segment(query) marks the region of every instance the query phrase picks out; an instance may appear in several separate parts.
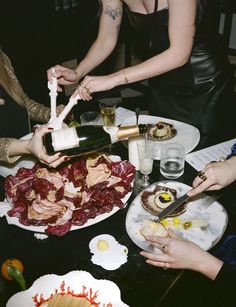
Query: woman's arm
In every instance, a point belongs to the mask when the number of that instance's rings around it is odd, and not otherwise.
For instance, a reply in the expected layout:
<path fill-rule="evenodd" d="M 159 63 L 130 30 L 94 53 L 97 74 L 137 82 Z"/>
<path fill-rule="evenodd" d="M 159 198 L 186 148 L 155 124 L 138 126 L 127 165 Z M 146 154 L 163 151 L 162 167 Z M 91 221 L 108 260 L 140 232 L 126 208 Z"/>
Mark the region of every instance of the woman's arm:
<path fill-rule="evenodd" d="M 81 79 L 88 73 L 104 61 L 111 53 L 115 47 L 118 39 L 121 22 L 122 18 L 123 10 L 123 6 L 120 0 L 101 0 L 102 6 L 102 10 L 99 23 L 99 29 L 97 38 L 92 45 L 84 59 L 80 62 L 76 70 L 68 69 L 60 65 L 57 65 L 47 71 L 48 79 L 50 81 L 52 81 L 52 74 L 56 77 L 60 85 L 68 85 L 72 84 Z M 73 95 L 76 96 L 79 92 L 82 97 L 84 96 L 88 98 L 86 91 L 79 91 Z M 59 86 L 58 91 L 63 91 Z M 53 69 L 56 71 L 53 74 Z"/>
<path fill-rule="evenodd" d="M 120 28 L 123 12 L 123 6 L 120 0 L 102 0 L 102 10 L 99 25 L 99 29 L 97 38 L 90 48 L 87 54 L 83 60 L 79 64 L 76 70 L 77 75 L 79 80 L 83 77 L 89 72 L 102 63 L 111 53 L 115 47 L 118 39 Z"/>
<path fill-rule="evenodd" d="M 7 55 L 2 52 L 2 54 L 5 66 L 6 72 L 10 77 L 11 83 L 11 87 L 16 89 L 17 91 L 17 97 L 14 97 L 14 99 L 18 104 L 27 109 L 28 114 L 30 118 L 34 120 L 42 123 L 46 123 L 48 120 L 50 116 L 50 109 L 47 107 L 29 98 L 23 90 L 16 76 L 10 60 Z"/>
<path fill-rule="evenodd" d="M 177 1 L 173 0 L 168 0 L 169 12 L 169 37 L 170 45 L 168 49 L 161 53 L 141 63 L 110 75 L 101 77 L 87 76 L 83 82 L 84 87 L 88 89 L 91 93 L 99 91 L 108 90 L 114 87 L 122 84 L 135 82 L 152 77 L 157 76 L 182 66 L 183 65 L 188 62 L 192 49 L 195 30 L 196 0 L 181 0 Z M 82 94 L 82 98 L 89 98 L 83 95 L 85 91 L 78 88 L 80 93 Z"/>
<path fill-rule="evenodd" d="M 168 0 L 169 16 L 169 30 L 168 28 L 170 45 L 169 48 L 160 54 L 153 57 L 135 66 L 126 69 L 126 74 L 129 82 L 135 82 L 144 79 L 157 76 L 182 66 L 188 62 L 192 49 L 195 32 L 196 0 Z M 121 77 L 121 82 L 125 81 Z"/>
<path fill-rule="evenodd" d="M 169 229 L 169 237 L 160 237 L 152 236 L 146 237 L 147 241 L 154 246 L 162 250 L 165 245 L 164 252 L 166 253 L 159 254 L 141 251 L 141 255 L 147 258 L 146 262 L 152 265 L 160 267 L 179 269 L 188 269 L 196 271 L 204 275 L 213 280 L 215 279 L 221 268 L 224 262 L 202 249 L 197 245 L 189 241 L 184 240 L 173 234 L 174 233 Z"/>

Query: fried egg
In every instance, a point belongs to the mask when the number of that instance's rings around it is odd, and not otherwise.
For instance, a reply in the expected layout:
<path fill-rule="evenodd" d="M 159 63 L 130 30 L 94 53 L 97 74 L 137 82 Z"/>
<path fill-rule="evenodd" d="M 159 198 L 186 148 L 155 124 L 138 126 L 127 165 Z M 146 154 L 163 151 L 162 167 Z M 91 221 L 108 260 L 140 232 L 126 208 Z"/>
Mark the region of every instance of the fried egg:
<path fill-rule="evenodd" d="M 92 239 L 89 244 L 89 247 L 90 251 L 93 255 L 91 258 L 91 260 L 94 264 L 102 266 L 104 269 L 109 270 L 114 270 L 118 269 L 121 265 L 127 262 L 128 251 L 127 247 L 120 244 L 119 244 L 113 236 L 105 234 L 104 234 L 97 236 Z"/>

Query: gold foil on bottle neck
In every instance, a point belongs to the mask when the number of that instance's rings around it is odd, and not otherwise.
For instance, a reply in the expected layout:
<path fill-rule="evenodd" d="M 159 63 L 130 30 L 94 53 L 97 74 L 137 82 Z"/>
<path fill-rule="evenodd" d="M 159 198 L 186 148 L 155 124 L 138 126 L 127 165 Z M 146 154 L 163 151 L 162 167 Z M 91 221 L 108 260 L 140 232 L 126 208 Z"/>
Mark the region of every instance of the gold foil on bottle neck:
<path fill-rule="evenodd" d="M 137 125 L 133 125 L 131 126 L 127 126 L 119 127 L 119 129 L 117 133 L 117 137 L 119 141 L 120 140 L 132 137 L 139 136 L 139 127 Z"/>

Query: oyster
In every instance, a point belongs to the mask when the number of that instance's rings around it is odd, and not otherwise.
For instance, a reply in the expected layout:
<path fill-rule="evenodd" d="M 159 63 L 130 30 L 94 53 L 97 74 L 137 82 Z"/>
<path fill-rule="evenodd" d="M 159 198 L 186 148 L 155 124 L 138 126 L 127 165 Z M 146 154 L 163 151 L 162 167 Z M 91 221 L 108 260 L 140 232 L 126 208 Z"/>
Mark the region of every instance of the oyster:
<path fill-rule="evenodd" d="M 175 189 L 162 186 L 158 185 L 156 185 L 155 189 L 152 191 L 144 191 L 141 195 L 141 203 L 144 209 L 155 215 L 157 215 L 164 209 L 169 206 L 172 202 L 176 200 L 177 192 Z M 186 211 L 186 204 L 183 204 L 175 210 L 169 214 L 169 217 L 171 217 L 179 215 Z"/>

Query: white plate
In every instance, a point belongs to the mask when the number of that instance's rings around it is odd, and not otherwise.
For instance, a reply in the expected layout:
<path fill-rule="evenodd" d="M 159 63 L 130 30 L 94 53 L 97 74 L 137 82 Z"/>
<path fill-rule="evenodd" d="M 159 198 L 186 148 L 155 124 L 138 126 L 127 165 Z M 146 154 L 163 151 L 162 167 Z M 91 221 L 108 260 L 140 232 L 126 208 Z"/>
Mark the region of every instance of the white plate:
<path fill-rule="evenodd" d="M 1 217 L 5 216 L 8 223 L 33 232 L 40 233 L 45 233 L 45 228 L 46 230 L 47 226 L 35 226 L 33 225 L 27 226 L 20 223 L 18 218 L 16 217 L 11 217 L 6 213 L 10 210 L 11 210 L 12 206 L 10 202 L 5 201 L 5 202 L 0 203 L 0 217 Z M 76 230 L 90 226 L 100 222 L 108 218 L 117 212 L 120 208 L 116 206 L 109 212 L 105 213 L 99 215 L 92 219 L 88 219 L 88 221 L 84 224 L 80 226 L 71 226 L 71 227 L 70 231 L 75 230 Z M 126 204 L 128 200 L 132 193 L 132 191 L 127 193 L 123 199 L 121 199 L 124 204 Z M 120 156 L 109 156 L 110 159 L 115 162 L 120 160 Z"/>
<path fill-rule="evenodd" d="M 207 230 L 192 227 L 186 230 L 182 228 L 172 228 L 174 232 L 182 237 L 195 243 L 207 251 L 214 246 L 221 238 L 226 228 L 228 221 L 228 217 L 227 213 L 221 204 L 213 199 L 209 200 L 209 196 L 202 194 L 187 203 L 187 211 L 177 217 L 184 220 L 199 219 L 204 219 L 208 224 Z M 131 204 L 127 213 L 126 220 L 126 231 L 133 242 L 142 249 L 149 251 L 153 251 L 153 247 L 145 241 L 144 237 L 140 233 L 140 229 L 142 228 L 144 220 L 149 219 L 153 220 L 156 216 L 148 212 L 142 207 L 140 198 L 143 191 L 139 194 L 138 194 Z M 192 187 L 176 181 L 164 181 L 155 183 L 144 190 L 148 190 L 153 191 L 156 185 L 158 184 L 172 188 L 177 189 L 177 198 L 178 198 L 187 192 Z M 211 204 L 207 209 L 207 204 L 212 200 Z"/>
<path fill-rule="evenodd" d="M 113 307 L 127 307 L 129 306 L 121 301 L 121 295 L 120 290 L 117 285 L 113 282 L 108 280 L 100 280 L 96 279 L 89 273 L 85 271 L 72 271 L 63 276 L 55 275 L 56 274 L 45 275 L 36 280 L 30 288 L 25 291 L 22 291 L 12 296 L 7 303 L 6 307 L 35 307 L 35 304 L 32 299 L 37 293 L 39 297 L 41 293 L 44 299 L 49 298 L 51 294 L 55 294 L 56 288 L 60 294 L 61 292 L 60 286 L 64 281 L 66 291 L 70 286 L 70 290 L 73 290 L 75 294 L 83 293 L 83 286 L 85 286 L 89 296 L 91 288 L 93 295 L 97 290 L 97 297 L 94 302 L 100 303 L 101 306 L 107 306 L 110 302 Z"/>
<path fill-rule="evenodd" d="M 167 140 L 160 141 L 156 141 L 159 146 L 157 148 L 156 159 L 160 159 L 160 148 L 165 144 L 169 143 L 173 143 L 173 142 L 182 144 L 185 148 L 185 152 L 186 154 L 190 152 L 196 147 L 199 142 L 200 138 L 200 134 L 199 130 L 195 127 L 191 125 L 181 122 L 161 117 L 152 116 L 148 115 L 140 115 L 139 118 L 139 124 L 157 124 L 158 121 L 163 121 L 172 124 L 177 131 L 177 133 L 174 137 Z M 136 116 L 133 116 L 126 119 L 122 122 L 121 126 L 131 125 L 135 125 L 136 123 Z"/>
<path fill-rule="evenodd" d="M 28 168 L 32 168 L 35 163 L 37 160 L 35 157 L 31 156 L 27 156 L 25 155 L 14 163 L 12 164 L 0 164 L 0 175 L 4 177 L 7 177 L 8 175 L 12 175 L 14 176 L 19 168 L 23 167 Z M 29 139 L 32 137 L 32 133 L 29 134 L 21 138 L 23 140 Z"/>

